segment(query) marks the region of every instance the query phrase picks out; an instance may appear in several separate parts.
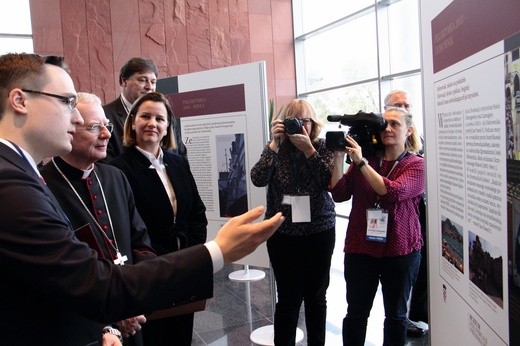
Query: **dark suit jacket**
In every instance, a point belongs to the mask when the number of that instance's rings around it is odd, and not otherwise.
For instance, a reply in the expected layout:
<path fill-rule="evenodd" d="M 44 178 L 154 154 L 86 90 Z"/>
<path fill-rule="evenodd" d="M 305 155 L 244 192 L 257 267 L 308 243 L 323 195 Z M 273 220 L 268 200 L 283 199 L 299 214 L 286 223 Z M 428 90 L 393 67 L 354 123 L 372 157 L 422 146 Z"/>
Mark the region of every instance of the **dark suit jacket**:
<path fill-rule="evenodd" d="M 121 169 L 128 179 L 134 193 L 136 206 L 147 227 L 153 248 L 160 254 L 166 253 L 177 250 L 177 236 L 181 241 L 181 248 L 206 242 L 207 228 L 207 219 L 205 213 L 206 209 L 200 197 L 192 174 L 187 159 L 180 155 L 164 150 L 164 162 L 167 174 L 173 186 L 177 201 L 177 215 L 174 216 L 169 197 L 157 172 L 151 165 L 149 159 L 134 147 L 126 148 L 124 153 L 110 163 Z"/>
<path fill-rule="evenodd" d="M 122 102 L 121 95 L 118 98 L 103 106 L 104 111 L 107 118 L 114 126 L 111 138 L 109 140 L 106 158 L 100 161 L 106 163 L 117 157 L 124 151 L 123 142 L 123 136 L 124 124 L 127 117 L 127 113 Z M 183 156 L 187 156 L 187 150 L 182 140 L 180 128 L 180 122 L 178 118 L 175 118 L 173 122 L 174 128 L 175 141 L 177 146 L 176 152 Z"/>
<path fill-rule="evenodd" d="M 109 140 L 107 151 L 107 155 L 103 162 L 108 162 L 112 159 L 118 156 L 122 153 L 123 149 L 123 130 L 125 121 L 127 117 L 127 113 L 123 105 L 121 97 L 119 97 L 111 102 L 103 106 L 104 112 L 105 110 L 105 115 L 108 119 L 114 126 L 111 138 Z"/>
<path fill-rule="evenodd" d="M 77 324 L 78 316 L 104 323 L 115 321 L 169 307 L 173 304 L 193 301 L 211 297 L 213 281 L 211 258 L 206 248 L 202 245 L 169 254 L 134 265 L 116 266 L 107 260 L 98 260 L 96 253 L 77 239 L 47 188 L 41 182 L 27 161 L 6 145 L 0 143 L 0 286 L 0 344 L 11 345 L 83 345 L 91 341 L 79 339 L 83 326 Z"/>

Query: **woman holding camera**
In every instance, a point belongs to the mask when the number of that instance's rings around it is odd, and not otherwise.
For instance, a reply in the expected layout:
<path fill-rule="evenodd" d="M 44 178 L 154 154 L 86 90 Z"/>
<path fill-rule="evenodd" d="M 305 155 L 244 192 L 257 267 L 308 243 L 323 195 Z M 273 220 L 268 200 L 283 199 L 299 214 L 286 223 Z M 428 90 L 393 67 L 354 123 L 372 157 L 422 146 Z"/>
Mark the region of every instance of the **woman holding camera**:
<path fill-rule="evenodd" d="M 326 148 L 324 140 L 318 138 L 322 126 L 309 103 L 303 100 L 293 100 L 288 104 L 280 118 L 273 121 L 271 125 L 271 140 L 264 149 L 259 160 L 251 170 L 251 178 L 254 185 L 261 187 L 268 185 L 266 218 L 280 210 L 287 219 L 267 242 L 267 247 L 277 286 L 277 301 L 274 321 L 275 345 L 294 345 L 301 302 L 305 302 L 305 316 L 308 345 L 324 345 L 326 325 L 326 293 L 329 283 L 329 273 L 335 240 L 335 215 L 334 204 L 327 190 L 333 167 L 333 153 Z"/>
<path fill-rule="evenodd" d="M 385 311 L 384 334 L 384 345 L 404 345 L 406 340 L 407 314 L 407 301 L 419 267 L 422 239 L 419 219 L 418 204 L 424 191 L 424 159 L 416 154 L 420 150 L 421 143 L 410 113 L 404 109 L 391 107 L 385 111 L 386 128 L 380 131 L 381 141 L 385 148 L 378 154 L 365 159 L 361 148 L 356 141 L 349 136 L 346 137 L 347 145 L 344 150 L 334 151 L 335 166 L 331 181 L 331 190 L 333 198 L 337 202 L 353 199 L 345 243 L 344 274 L 346 282 L 347 302 L 347 314 L 343 321 L 343 345 L 364 345 L 367 323 L 368 318 L 379 283 L 381 281 Z M 352 162 L 347 172 L 343 174 L 344 153 L 349 155 Z"/>

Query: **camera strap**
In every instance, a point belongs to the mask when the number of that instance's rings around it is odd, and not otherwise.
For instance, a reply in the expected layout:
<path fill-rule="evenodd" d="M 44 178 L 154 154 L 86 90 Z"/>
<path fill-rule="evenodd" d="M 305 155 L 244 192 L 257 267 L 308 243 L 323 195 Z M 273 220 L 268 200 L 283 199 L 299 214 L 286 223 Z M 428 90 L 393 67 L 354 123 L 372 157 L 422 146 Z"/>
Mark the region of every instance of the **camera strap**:
<path fill-rule="evenodd" d="M 305 156 L 302 152 L 298 152 L 293 163 L 290 168 L 291 170 L 291 178 L 296 185 L 296 194 L 299 195 L 304 193 L 304 191 L 302 191 L 302 184 L 301 173 L 299 169 L 304 166 Z"/>
<path fill-rule="evenodd" d="M 370 241 L 383 242 L 383 243 L 387 241 L 387 233 L 388 221 L 389 215 L 387 210 L 381 208 L 380 203 L 380 198 L 377 194 L 377 199 L 375 203 L 373 208 L 368 209 L 366 214 L 367 218 L 367 222 L 366 239 Z M 392 167 L 386 176 L 389 177 L 395 168 L 398 164 L 408 153 L 406 149 L 395 161 Z M 379 163 L 378 172 L 381 175 L 383 160 L 382 156 Z"/>
<path fill-rule="evenodd" d="M 387 177 L 389 177 L 397 165 L 402 159 L 408 155 L 408 151 L 405 150 L 397 159 L 394 163 L 391 169 L 386 176 Z M 378 173 L 381 175 L 382 165 L 383 161 L 383 157 L 380 158 Z"/>
<path fill-rule="evenodd" d="M 291 180 L 294 184 L 294 194 L 284 194 L 283 197 L 282 204 L 289 205 L 291 206 L 291 222 L 294 223 L 311 222 L 310 215 L 311 215 L 310 208 L 310 194 L 306 194 L 301 191 L 302 181 L 301 176 L 301 172 L 298 172 L 298 168 L 303 167 L 305 156 L 300 151 L 294 156 L 294 160 L 289 168 Z"/>
<path fill-rule="evenodd" d="M 408 155 L 408 152 L 405 150 L 395 161 L 392 167 L 386 176 L 384 176 L 388 178 L 401 160 Z M 377 171 L 382 177 L 382 169 L 383 157 L 381 157 L 379 162 L 379 166 Z M 374 205 L 375 210 L 376 209 L 380 209 L 380 200 L 379 195 L 377 195 L 377 199 Z"/>

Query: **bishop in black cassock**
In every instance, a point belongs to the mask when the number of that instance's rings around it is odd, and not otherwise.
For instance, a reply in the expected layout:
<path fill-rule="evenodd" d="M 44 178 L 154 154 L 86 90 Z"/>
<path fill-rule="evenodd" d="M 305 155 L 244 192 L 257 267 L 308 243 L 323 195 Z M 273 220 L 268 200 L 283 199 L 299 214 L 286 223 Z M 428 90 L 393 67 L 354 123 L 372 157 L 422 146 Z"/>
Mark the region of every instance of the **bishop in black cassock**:
<path fill-rule="evenodd" d="M 77 169 L 66 162 L 61 158 L 55 157 L 40 169 L 47 185 L 55 195 L 70 221 L 79 239 L 86 242 L 98 252 L 99 257 L 116 263 L 125 262 L 129 264 L 155 257 L 144 223 L 136 210 L 132 190 L 123 173 L 117 168 L 103 164 L 92 164 L 92 170 L 85 170 Z M 99 339 L 102 334 L 102 328 L 106 325 L 91 321 L 89 330 L 78 329 L 78 338 L 84 338 L 85 341 Z M 125 345 L 141 345 L 140 337 L 125 339 Z M 78 315 L 78 325 L 85 325 L 86 318 Z M 128 343 L 130 339 L 134 339 L 132 343 Z"/>

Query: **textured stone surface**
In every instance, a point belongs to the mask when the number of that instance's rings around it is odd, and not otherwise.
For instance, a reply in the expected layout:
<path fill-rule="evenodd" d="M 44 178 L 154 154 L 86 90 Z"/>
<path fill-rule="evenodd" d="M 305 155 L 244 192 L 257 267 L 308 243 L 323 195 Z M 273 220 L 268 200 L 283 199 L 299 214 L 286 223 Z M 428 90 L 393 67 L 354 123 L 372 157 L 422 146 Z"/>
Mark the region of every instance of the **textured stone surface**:
<path fill-rule="evenodd" d="M 209 4 L 207 0 L 186 0 L 186 12 L 187 20 L 186 24 L 187 30 L 188 52 L 188 58 L 189 72 L 196 72 L 211 69 L 211 53 L 209 28 Z"/>
<path fill-rule="evenodd" d="M 165 3 L 164 11 L 165 31 L 165 55 L 166 67 L 165 76 L 173 76 L 188 73 L 187 52 L 186 21 L 185 1 L 171 1 Z"/>
<path fill-rule="evenodd" d="M 231 45 L 229 15 L 229 0 L 209 0 L 210 30 L 211 65 L 214 68 L 226 67 L 231 65 Z"/>
<path fill-rule="evenodd" d="M 109 73 L 114 81 L 111 85 L 113 89 L 113 96 L 105 99 L 108 102 L 115 98 L 119 93 L 119 75 L 120 69 L 129 58 L 137 56 L 141 56 L 141 38 L 139 28 L 139 0 L 111 0 L 110 5 L 112 48 L 110 51 L 106 52 L 112 60 L 113 68 L 112 66 L 113 73 Z"/>
<path fill-rule="evenodd" d="M 249 16 L 247 10 L 247 0 L 229 0 L 229 12 L 230 32 L 231 58 L 231 65 L 237 65 L 251 62 L 251 54 L 249 38 L 250 35 L 249 30 Z"/>
<path fill-rule="evenodd" d="M 86 57 L 85 61 L 81 61 L 82 65 L 84 63 L 85 67 L 89 67 L 91 86 L 90 90 L 101 97 L 110 100 L 115 98 L 114 90 L 115 88 L 112 77 L 113 71 L 112 46 L 110 7 L 107 2 L 91 0 L 87 1 L 86 12 L 86 26 L 82 26 L 82 32 L 86 32 L 87 46 L 80 48 L 82 52 L 81 56 Z M 81 91 L 89 90 L 82 87 Z"/>
<path fill-rule="evenodd" d="M 30 1 L 33 38 L 34 51 L 46 55 L 63 55 L 63 39 L 61 22 L 60 1 L 58 0 L 45 0 L 39 1 L 33 0 Z M 38 22 L 37 26 L 33 25 Z"/>
<path fill-rule="evenodd" d="M 296 91 L 295 80 L 291 0 L 286 0 L 60 0 L 30 0 L 35 53 L 64 55 L 71 68 L 73 78 L 78 91 L 90 91 L 100 96 L 104 102 L 109 102 L 119 94 L 118 76 L 121 67 L 130 57 L 141 56 L 153 59 L 159 68 L 159 78 L 264 60 L 267 67 L 268 97 L 274 99 L 277 104 L 282 104 L 295 97 Z"/>

